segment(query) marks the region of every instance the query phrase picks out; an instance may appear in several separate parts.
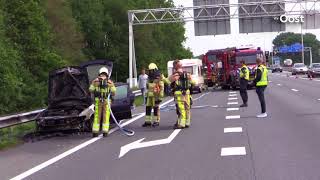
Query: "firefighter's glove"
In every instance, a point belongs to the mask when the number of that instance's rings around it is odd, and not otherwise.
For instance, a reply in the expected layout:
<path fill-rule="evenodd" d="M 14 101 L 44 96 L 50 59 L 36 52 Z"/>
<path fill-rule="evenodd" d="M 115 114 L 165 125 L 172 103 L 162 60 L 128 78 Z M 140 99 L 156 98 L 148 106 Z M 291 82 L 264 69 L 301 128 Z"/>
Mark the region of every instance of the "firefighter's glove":
<path fill-rule="evenodd" d="M 159 99 L 155 101 L 155 104 L 159 104 L 163 101 Z"/>

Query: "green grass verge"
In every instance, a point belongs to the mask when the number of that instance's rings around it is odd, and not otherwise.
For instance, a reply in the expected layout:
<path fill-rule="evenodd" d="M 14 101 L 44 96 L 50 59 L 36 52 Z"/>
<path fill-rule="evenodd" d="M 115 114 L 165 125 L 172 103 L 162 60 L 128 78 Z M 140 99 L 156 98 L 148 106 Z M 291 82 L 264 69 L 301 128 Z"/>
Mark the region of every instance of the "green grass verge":
<path fill-rule="evenodd" d="M 143 96 L 137 96 L 136 98 L 135 96 L 135 100 L 134 103 L 136 107 L 143 105 Z"/>
<path fill-rule="evenodd" d="M 23 136 L 27 134 L 27 133 L 34 132 L 36 127 L 35 122 L 29 122 L 31 123 L 20 124 L 22 125 L 13 126 L 8 128 L 0 129 L 0 150 L 2 150 L 19 144 L 23 142 L 22 141 Z"/>

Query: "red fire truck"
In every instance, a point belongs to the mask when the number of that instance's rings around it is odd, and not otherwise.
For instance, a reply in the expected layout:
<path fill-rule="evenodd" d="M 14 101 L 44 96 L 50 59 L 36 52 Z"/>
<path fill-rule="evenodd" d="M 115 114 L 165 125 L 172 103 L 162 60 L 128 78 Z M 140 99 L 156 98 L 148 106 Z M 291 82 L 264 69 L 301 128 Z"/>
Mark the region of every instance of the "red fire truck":
<path fill-rule="evenodd" d="M 216 83 L 224 89 L 228 89 L 231 88 L 236 89 L 239 85 L 239 77 L 241 66 L 240 61 L 243 60 L 245 61 L 250 71 L 250 75 L 249 86 L 251 87 L 255 75 L 256 65 L 256 58 L 259 57 L 264 58 L 263 51 L 259 48 L 256 49 L 252 48 L 243 48 L 239 49 L 235 48 L 226 48 L 228 49 L 212 50 L 204 55 L 203 60 L 207 67 L 207 77 L 208 87 L 212 81 L 214 75 L 216 77 Z"/>
<path fill-rule="evenodd" d="M 218 83 L 218 66 L 219 62 L 221 63 L 224 58 L 223 56 L 225 52 L 225 49 L 220 49 L 218 50 L 212 50 L 208 51 L 205 55 L 202 56 L 202 62 L 203 60 L 205 79 L 205 83 L 208 87 L 212 87 Z"/>

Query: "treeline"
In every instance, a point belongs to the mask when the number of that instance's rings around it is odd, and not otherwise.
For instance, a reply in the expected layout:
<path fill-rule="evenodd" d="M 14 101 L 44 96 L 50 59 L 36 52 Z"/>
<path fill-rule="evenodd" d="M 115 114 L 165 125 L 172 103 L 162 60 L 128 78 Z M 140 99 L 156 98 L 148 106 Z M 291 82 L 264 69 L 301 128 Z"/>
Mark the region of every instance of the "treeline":
<path fill-rule="evenodd" d="M 289 46 L 296 43 L 301 43 L 301 34 L 297 33 L 287 32 L 286 33 L 282 33 L 277 36 L 273 41 L 273 43 L 275 46 L 275 48 L 279 48 L 285 45 Z M 314 34 L 310 33 L 307 33 L 303 35 L 304 41 L 304 47 L 311 47 L 312 51 L 313 64 L 314 63 L 320 63 L 320 42 Z M 296 52 L 298 53 L 278 53 L 277 56 L 278 56 L 283 60 L 288 59 L 292 59 L 294 63 L 301 63 L 302 61 L 302 57 L 301 52 Z M 310 53 L 309 51 L 305 51 L 305 64 L 308 65 L 310 64 Z"/>
<path fill-rule="evenodd" d="M 113 60 L 115 67 L 113 76 L 119 81 L 125 81 L 128 73 L 128 30 L 127 9 L 136 9 L 166 7 L 173 7 L 172 1 L 158 0 L 43 0 L 0 0 L 0 114 L 6 114 L 14 112 L 34 109 L 46 106 L 48 72 L 59 67 L 70 65 L 76 65 L 86 60 L 100 58 Z M 167 61 L 176 58 L 192 57 L 192 53 L 181 45 L 185 40 L 183 24 L 168 24 L 164 25 L 135 26 L 136 53 L 138 68 L 146 67 L 149 62 L 157 62 L 164 71 Z"/>

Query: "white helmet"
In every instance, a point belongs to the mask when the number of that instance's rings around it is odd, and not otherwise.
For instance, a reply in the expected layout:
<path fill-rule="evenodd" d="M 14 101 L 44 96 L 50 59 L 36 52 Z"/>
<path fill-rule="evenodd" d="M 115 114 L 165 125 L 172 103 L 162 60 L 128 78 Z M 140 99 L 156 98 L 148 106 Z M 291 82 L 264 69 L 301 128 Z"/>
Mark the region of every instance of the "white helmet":
<path fill-rule="evenodd" d="M 109 71 L 106 67 L 102 67 L 101 69 L 100 67 L 99 74 L 105 73 L 109 75 Z"/>

